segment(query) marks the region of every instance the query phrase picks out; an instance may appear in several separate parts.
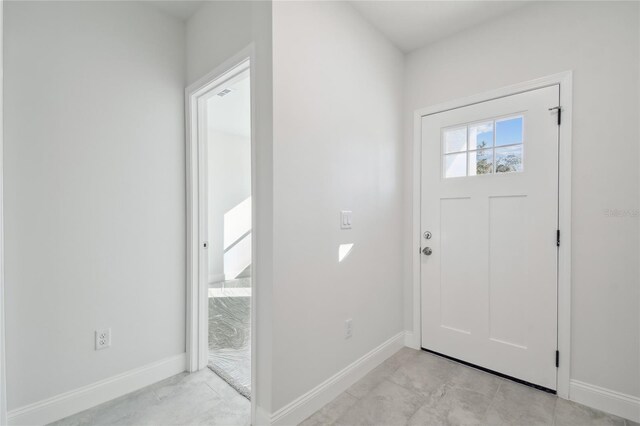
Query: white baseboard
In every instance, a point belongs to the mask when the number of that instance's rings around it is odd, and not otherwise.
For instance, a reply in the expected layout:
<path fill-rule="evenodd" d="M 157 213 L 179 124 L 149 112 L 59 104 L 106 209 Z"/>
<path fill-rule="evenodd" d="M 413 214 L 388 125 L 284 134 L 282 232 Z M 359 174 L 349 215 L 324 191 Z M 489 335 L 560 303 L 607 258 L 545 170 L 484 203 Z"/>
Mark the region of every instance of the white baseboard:
<path fill-rule="evenodd" d="M 635 422 L 640 422 L 640 398 L 579 381 L 575 380 L 570 380 L 569 399 L 576 402 L 608 413 L 631 420 Z"/>
<path fill-rule="evenodd" d="M 271 425 L 296 425 L 321 408 L 347 389 L 353 384 L 404 346 L 405 338 L 405 332 L 401 332 L 391 338 L 311 390 L 272 414 L 271 419 Z"/>
<path fill-rule="evenodd" d="M 100 381 L 11 411 L 8 414 L 8 425 L 44 425 L 82 411 L 121 396 L 185 371 L 187 356 L 183 353 Z"/>

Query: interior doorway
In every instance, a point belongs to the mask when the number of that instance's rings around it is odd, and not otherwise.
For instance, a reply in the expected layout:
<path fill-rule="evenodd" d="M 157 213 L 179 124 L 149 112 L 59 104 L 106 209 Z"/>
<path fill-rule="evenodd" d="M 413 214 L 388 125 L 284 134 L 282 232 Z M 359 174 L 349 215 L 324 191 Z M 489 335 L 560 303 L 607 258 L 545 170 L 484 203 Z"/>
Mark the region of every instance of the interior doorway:
<path fill-rule="evenodd" d="M 251 184 L 251 121 L 250 72 L 247 68 L 210 91 L 199 103 L 199 114 L 204 121 L 199 129 L 201 138 L 205 141 L 207 153 L 207 174 L 208 290 L 208 366 L 242 395 L 249 398 L 251 385 L 250 318 L 252 249 L 251 238 L 252 231 Z"/>
<path fill-rule="evenodd" d="M 422 157 L 421 198 L 421 344 L 422 348 L 553 391 L 557 389 L 559 210 L 559 84 L 541 88 L 423 116 L 421 122 Z"/>
<path fill-rule="evenodd" d="M 208 367 L 246 398 L 251 400 L 252 366 L 252 331 L 253 310 L 252 297 L 254 282 L 252 278 L 254 210 L 252 200 L 252 108 L 250 59 L 245 58 L 223 67 L 221 72 L 216 71 L 187 90 L 187 118 L 189 122 L 190 201 L 190 275 L 191 301 L 189 333 L 190 371 Z"/>

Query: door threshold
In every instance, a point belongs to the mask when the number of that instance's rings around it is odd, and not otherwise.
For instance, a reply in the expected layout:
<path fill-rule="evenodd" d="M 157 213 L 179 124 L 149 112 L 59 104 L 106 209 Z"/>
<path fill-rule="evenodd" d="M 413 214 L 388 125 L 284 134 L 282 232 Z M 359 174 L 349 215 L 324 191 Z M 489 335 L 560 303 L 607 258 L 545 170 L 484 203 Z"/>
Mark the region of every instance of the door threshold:
<path fill-rule="evenodd" d="M 504 374 L 458 359 L 435 351 L 424 348 L 421 348 L 421 350 L 432 354 L 473 368 L 508 380 L 530 387 L 534 388 L 541 391 L 555 395 L 557 393 L 556 390 L 551 389 L 529 382 Z"/>

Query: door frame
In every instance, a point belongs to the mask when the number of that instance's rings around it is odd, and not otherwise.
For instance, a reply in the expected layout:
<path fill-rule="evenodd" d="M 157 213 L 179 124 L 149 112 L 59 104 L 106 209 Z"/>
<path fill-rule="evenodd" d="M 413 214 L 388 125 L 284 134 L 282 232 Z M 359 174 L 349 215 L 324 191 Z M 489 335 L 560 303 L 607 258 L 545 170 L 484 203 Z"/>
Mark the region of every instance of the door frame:
<path fill-rule="evenodd" d="M 255 195 L 257 185 L 256 162 L 256 98 L 255 94 L 256 70 L 255 48 L 253 44 L 246 47 L 185 89 L 186 169 L 186 253 L 187 264 L 186 321 L 186 338 L 187 372 L 195 372 L 207 367 L 208 359 L 208 274 L 202 273 L 201 258 L 207 254 L 203 244 L 208 241 L 205 213 L 207 200 L 206 186 L 199 183 L 206 179 L 206 147 L 201 150 L 198 138 L 198 99 L 229 79 L 247 70 L 250 74 L 251 148 L 251 194 Z M 256 384 L 258 351 L 257 342 L 257 313 L 256 292 L 258 272 L 256 266 L 258 225 L 257 214 L 259 210 L 258 197 L 252 197 L 252 250 L 251 305 L 250 311 L 251 319 L 251 425 L 256 423 L 256 414 L 257 388 Z"/>
<path fill-rule="evenodd" d="M 561 232 L 561 242 L 558 252 L 558 295 L 557 300 L 558 350 L 560 354 L 560 360 L 557 372 L 557 395 L 565 399 L 569 399 L 571 332 L 571 196 L 572 90 L 572 70 L 556 74 L 443 103 L 419 109 L 414 111 L 413 164 L 412 213 L 412 272 L 411 279 L 412 285 L 413 335 L 407 345 L 419 350 L 422 346 L 421 297 L 420 249 L 421 245 L 420 233 L 421 229 L 421 199 L 422 117 L 529 91 L 559 84 L 562 113 L 562 123 L 559 129 L 559 228 Z"/>
<path fill-rule="evenodd" d="M 0 425 L 7 424 L 7 405 L 5 355 L 5 314 L 4 308 L 5 302 L 4 279 L 4 222 L 3 209 L 4 199 L 3 182 L 4 158 L 3 154 L 4 150 L 3 128 L 4 104 L 4 94 L 3 53 L 0 49 Z M 4 17 L 4 1 L 0 1 L 0 46 L 3 46 L 4 35 L 3 15 Z"/>

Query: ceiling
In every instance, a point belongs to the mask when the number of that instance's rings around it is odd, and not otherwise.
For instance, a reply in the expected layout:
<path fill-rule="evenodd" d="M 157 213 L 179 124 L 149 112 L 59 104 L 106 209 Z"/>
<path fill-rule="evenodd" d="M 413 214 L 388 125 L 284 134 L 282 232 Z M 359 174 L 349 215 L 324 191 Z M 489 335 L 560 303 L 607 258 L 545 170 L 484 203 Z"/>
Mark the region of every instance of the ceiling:
<path fill-rule="evenodd" d="M 151 5 L 180 20 L 185 21 L 191 17 L 204 2 L 205 1 L 183 0 L 143 0 L 145 4 Z"/>
<path fill-rule="evenodd" d="M 364 1 L 350 0 L 353 7 L 358 11 L 400 49 L 407 52 L 420 48 L 437 40 L 478 25 L 486 21 L 516 9 L 524 5 L 528 1 Z"/>
<path fill-rule="evenodd" d="M 401 50 L 408 52 L 424 46 L 437 40 L 478 25 L 498 16 L 505 14 L 525 5 L 528 1 L 521 0 L 505 1 L 491 1 L 482 0 L 468 1 L 392 0 L 349 0 L 352 6 L 367 20 L 378 29 Z M 178 19 L 186 21 L 193 15 L 206 0 L 143 0 L 145 4 L 151 5 Z"/>

